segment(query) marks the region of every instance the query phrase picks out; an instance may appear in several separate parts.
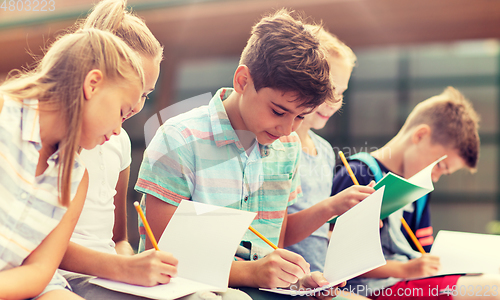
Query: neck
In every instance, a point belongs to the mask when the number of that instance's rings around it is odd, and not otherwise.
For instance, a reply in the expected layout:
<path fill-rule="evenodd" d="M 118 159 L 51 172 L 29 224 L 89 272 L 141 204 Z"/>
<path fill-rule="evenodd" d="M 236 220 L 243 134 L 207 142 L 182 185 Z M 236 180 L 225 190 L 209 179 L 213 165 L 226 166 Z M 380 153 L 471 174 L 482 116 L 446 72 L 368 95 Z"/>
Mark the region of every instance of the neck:
<path fill-rule="evenodd" d="M 223 101 L 223 105 L 226 111 L 228 118 L 240 141 L 245 150 L 249 149 L 251 145 L 252 145 L 256 138 L 254 134 L 247 128 L 241 116 L 241 113 L 239 109 L 239 103 L 241 99 L 241 95 L 235 92 L 232 92 L 227 99 Z"/>
<path fill-rule="evenodd" d="M 42 149 L 45 154 L 49 156 L 53 154 L 57 150 L 58 146 L 64 135 L 64 126 L 61 126 L 61 116 L 59 112 L 49 105 L 40 100 L 39 105 L 39 112 L 40 132 L 40 136 L 42 144 Z"/>
<path fill-rule="evenodd" d="M 404 174 L 404 154 L 407 147 L 404 137 L 399 134 L 394 137 L 394 138 L 381 148 L 370 154 L 378 160 L 393 173 L 400 175 Z"/>
<path fill-rule="evenodd" d="M 313 141 L 309 135 L 308 133 L 311 127 L 307 126 L 306 124 L 302 123 L 296 131 L 295 131 L 299 137 L 301 142 L 302 147 L 302 151 L 312 156 L 313 156 L 317 155 L 317 151 Z"/>

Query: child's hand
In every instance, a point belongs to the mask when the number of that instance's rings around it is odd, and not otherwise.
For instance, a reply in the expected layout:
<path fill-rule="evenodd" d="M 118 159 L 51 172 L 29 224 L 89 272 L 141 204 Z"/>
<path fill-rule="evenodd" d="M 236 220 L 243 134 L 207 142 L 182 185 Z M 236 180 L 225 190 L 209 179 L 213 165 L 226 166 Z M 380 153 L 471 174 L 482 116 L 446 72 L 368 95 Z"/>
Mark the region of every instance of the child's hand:
<path fill-rule="evenodd" d="M 144 286 L 153 286 L 159 284 L 164 284 L 170 282 L 171 278 L 177 276 L 177 268 L 178 260 L 169 253 L 161 251 L 157 251 L 154 249 L 150 249 L 139 254 L 130 256 L 127 256 L 127 262 L 122 271 L 122 275 L 125 276 L 121 281 L 126 283 Z"/>
<path fill-rule="evenodd" d="M 428 254 L 424 254 L 420 257 L 409 261 L 404 264 L 403 265 L 404 276 L 401 278 L 414 278 L 432 276 L 436 275 L 441 267 L 439 257 Z"/>
<path fill-rule="evenodd" d="M 334 207 L 335 215 L 340 215 L 342 214 L 363 200 L 375 191 L 372 187 L 376 184 L 372 181 L 369 185 L 366 186 L 354 185 L 333 196 L 329 198 L 331 207 Z"/>
<path fill-rule="evenodd" d="M 266 288 L 276 288 L 278 287 L 285 288 L 296 282 L 301 278 L 310 273 L 310 265 L 306 262 L 302 256 L 284 249 L 278 249 L 265 257 L 256 261 L 256 268 L 254 269 L 253 276 L 254 286 Z"/>
<path fill-rule="evenodd" d="M 308 289 L 314 289 L 328 284 L 328 281 L 326 280 L 321 272 L 314 272 L 307 275 L 300 279 L 299 283 L 299 289 L 305 290 Z M 325 290 L 318 292 L 313 295 L 308 295 L 310 298 L 315 299 L 323 300 L 330 299 L 337 296 L 339 291 L 338 288 L 346 286 L 346 282 L 342 283 Z M 298 287 L 290 287 L 296 289 Z"/>

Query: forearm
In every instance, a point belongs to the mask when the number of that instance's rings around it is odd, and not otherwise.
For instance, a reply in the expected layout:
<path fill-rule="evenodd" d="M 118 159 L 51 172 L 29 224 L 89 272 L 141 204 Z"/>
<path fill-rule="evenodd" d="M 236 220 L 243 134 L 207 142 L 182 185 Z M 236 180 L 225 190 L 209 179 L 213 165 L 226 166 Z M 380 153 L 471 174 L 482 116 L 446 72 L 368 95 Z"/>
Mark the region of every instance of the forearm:
<path fill-rule="evenodd" d="M 368 272 L 360 276 L 362 277 L 373 278 L 385 278 L 389 277 L 400 278 L 405 278 L 405 263 L 403 262 L 397 261 L 387 260 L 385 265 Z"/>
<path fill-rule="evenodd" d="M 110 279 L 120 281 L 122 271 L 121 267 L 124 265 L 126 256 L 105 253 L 90 249 L 72 242 L 71 241 L 61 263 L 60 268 L 68 271 Z"/>
<path fill-rule="evenodd" d="M 288 215 L 288 219 L 284 244 L 285 248 L 301 241 L 306 238 L 323 225 L 333 216 L 335 215 L 335 209 L 333 205 L 328 205 L 328 201 L 324 200 L 315 205 L 301 211 Z"/>
<path fill-rule="evenodd" d="M 51 268 L 46 268 L 39 264 L 32 264 L 18 267 L 0 272 L 0 299 L 4 300 L 17 299 L 26 299 L 34 297 L 40 294 L 51 279 L 54 274 L 48 270 Z"/>
<path fill-rule="evenodd" d="M 254 282 L 252 275 L 254 274 L 253 269 L 256 261 L 233 261 L 231 267 L 229 279 L 229 287 L 258 287 Z"/>
<path fill-rule="evenodd" d="M 133 249 L 129 242 L 124 240 L 122 241 L 120 241 L 115 244 L 115 249 L 117 253 L 117 254 L 124 255 L 133 255 L 135 254 Z"/>

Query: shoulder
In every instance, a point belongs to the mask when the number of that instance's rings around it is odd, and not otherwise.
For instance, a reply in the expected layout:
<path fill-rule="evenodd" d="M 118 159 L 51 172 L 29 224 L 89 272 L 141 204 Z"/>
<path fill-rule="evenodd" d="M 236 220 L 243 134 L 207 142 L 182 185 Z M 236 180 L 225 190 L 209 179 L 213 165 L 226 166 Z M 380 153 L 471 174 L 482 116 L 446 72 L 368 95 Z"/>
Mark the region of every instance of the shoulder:
<path fill-rule="evenodd" d="M 325 139 L 312 131 L 309 131 L 310 136 L 314 143 L 317 149 L 321 149 L 318 151 L 321 151 L 327 154 L 328 155 L 332 155 L 333 157 L 333 149 L 331 144 Z"/>
<path fill-rule="evenodd" d="M 302 150 L 302 148 L 299 136 L 294 132 L 293 132 L 289 135 L 280 137 L 277 142 L 276 140 L 275 142 L 281 143 L 284 149 L 287 154 L 286 156 L 290 159 L 294 157 L 300 157 Z"/>
<path fill-rule="evenodd" d="M 211 131 L 211 123 L 210 116 L 208 110 L 208 106 L 200 106 L 202 107 L 195 108 L 187 112 L 180 114 L 168 119 L 161 125 L 162 133 L 168 135 L 172 134 L 181 133 L 185 138 L 190 136 L 194 137 L 198 136 L 200 132 L 207 132 Z"/>
<path fill-rule="evenodd" d="M 284 144 L 300 144 L 300 139 L 296 132 L 292 132 L 291 134 L 287 136 L 283 136 L 279 138 L 279 142 L 280 141 Z"/>

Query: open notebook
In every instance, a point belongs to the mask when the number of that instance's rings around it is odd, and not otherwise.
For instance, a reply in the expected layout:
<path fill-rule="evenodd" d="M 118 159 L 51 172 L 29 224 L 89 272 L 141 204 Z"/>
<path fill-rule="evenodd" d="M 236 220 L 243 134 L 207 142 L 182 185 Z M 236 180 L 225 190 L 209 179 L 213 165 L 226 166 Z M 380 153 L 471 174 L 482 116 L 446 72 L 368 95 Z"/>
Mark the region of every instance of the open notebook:
<path fill-rule="evenodd" d="M 434 190 L 431 175 L 433 167 L 448 156 L 445 155 L 429 165 L 410 178 L 406 179 L 391 172 L 387 173 L 373 188 L 377 190 L 386 185 L 386 187 L 381 209 L 380 219 L 384 219 L 396 211 L 424 196 Z M 336 222 L 337 216 L 327 222 L 332 223 Z"/>
<path fill-rule="evenodd" d="M 91 280 L 92 283 L 113 290 L 154 299 L 175 299 L 199 291 L 227 291 L 230 268 L 237 248 L 244 234 L 255 217 L 256 213 L 221 207 L 186 200 L 181 202 L 163 233 L 158 245 L 161 250 L 172 253 L 178 260 L 178 276 L 172 279 L 170 283 L 151 287 L 137 286 L 98 278 Z"/>
<path fill-rule="evenodd" d="M 487 273 L 500 274 L 500 236 L 498 235 L 472 233 L 452 231 L 440 230 L 437 235 L 430 253 L 433 255 L 439 256 L 442 267 L 438 275 L 450 274 L 473 273 Z"/>
<path fill-rule="evenodd" d="M 260 289 L 282 294 L 297 295 L 308 295 L 312 293 L 322 291 L 383 265 L 386 263 L 382 251 L 380 240 L 379 222 L 380 210 L 385 187 L 382 187 L 374 193 L 342 215 L 338 218 L 329 243 L 324 270 L 324 275 L 330 284 L 316 289 L 305 290 L 279 289 Z"/>

